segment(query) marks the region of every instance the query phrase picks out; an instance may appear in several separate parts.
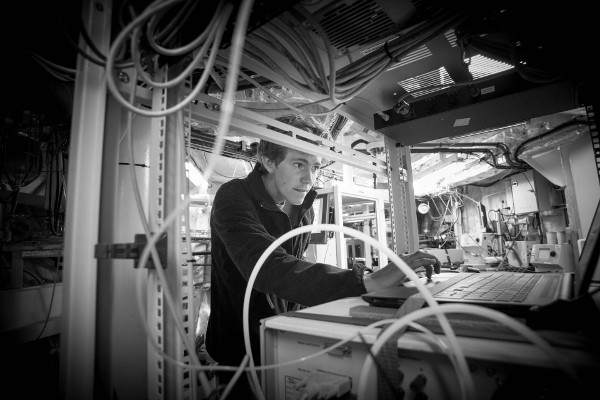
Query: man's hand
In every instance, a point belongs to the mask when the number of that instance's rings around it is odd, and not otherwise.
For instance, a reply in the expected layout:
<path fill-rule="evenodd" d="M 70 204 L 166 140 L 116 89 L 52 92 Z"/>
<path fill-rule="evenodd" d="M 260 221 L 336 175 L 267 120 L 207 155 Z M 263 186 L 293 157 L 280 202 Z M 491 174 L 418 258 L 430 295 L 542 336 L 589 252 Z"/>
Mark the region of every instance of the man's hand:
<path fill-rule="evenodd" d="M 399 255 L 404 262 L 406 262 L 411 269 L 416 270 L 423 268 L 425 269 L 426 276 L 429 281 L 433 273 L 439 274 L 441 270 L 441 264 L 439 260 L 433 255 L 429 253 L 420 250 L 410 254 Z"/>
<path fill-rule="evenodd" d="M 372 273 L 364 275 L 363 282 L 368 292 L 387 287 L 402 285 L 406 277 L 398 267 L 392 261 L 387 265 Z M 421 251 L 417 251 L 411 254 L 400 255 L 400 258 L 413 270 L 424 269 L 428 280 L 430 279 L 433 273 L 440 274 L 441 266 L 440 262 L 434 255 Z"/>

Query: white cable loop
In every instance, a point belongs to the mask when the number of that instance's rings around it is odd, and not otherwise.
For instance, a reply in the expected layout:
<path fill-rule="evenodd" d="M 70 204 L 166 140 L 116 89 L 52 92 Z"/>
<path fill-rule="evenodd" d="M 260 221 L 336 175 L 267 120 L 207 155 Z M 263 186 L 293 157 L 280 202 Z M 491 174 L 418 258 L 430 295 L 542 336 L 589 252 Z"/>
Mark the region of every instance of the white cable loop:
<path fill-rule="evenodd" d="M 256 278 L 262 266 L 270 254 L 284 242 L 297 235 L 315 230 L 324 231 L 333 231 L 352 236 L 376 248 L 387 255 L 390 260 L 413 282 L 429 306 L 434 309 L 440 306 L 416 273 L 396 254 L 386 246 L 370 236 L 362 232 L 348 227 L 331 224 L 314 224 L 296 228 L 279 237 L 265 250 L 257 262 L 249 278 L 244 298 L 243 313 L 244 318 L 243 323 L 245 347 L 249 358 L 250 374 L 258 389 L 260 385 L 252 355 L 249 330 L 249 317 L 250 298 Z M 436 315 L 444 332 L 448 338 L 449 345 L 452 349 L 458 363 L 468 383 L 467 387 L 473 387 L 472 377 L 470 373 L 462 350 L 458 344 L 457 339 L 445 315 L 440 313 Z M 259 389 L 257 393 L 262 400 L 264 396 Z"/>

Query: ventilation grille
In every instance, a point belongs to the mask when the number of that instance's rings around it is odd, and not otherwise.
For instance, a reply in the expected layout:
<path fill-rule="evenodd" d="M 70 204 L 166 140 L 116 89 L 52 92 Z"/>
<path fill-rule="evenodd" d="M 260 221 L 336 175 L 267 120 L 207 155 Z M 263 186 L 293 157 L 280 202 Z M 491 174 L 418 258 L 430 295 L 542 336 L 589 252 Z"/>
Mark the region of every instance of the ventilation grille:
<path fill-rule="evenodd" d="M 431 56 L 431 51 L 424 45 L 423 45 L 407 55 L 401 59 L 399 63 L 395 64 L 388 69 L 388 71 L 401 67 L 405 66 L 411 63 L 416 62 Z M 456 47 L 456 37 L 452 29 L 444 34 L 446 38 L 452 47 Z"/>
<path fill-rule="evenodd" d="M 491 59 L 481 55 L 476 55 L 470 58 L 470 62 L 469 69 L 474 79 L 478 79 L 514 68 L 514 66 L 506 63 Z"/>
<path fill-rule="evenodd" d="M 392 70 L 396 68 L 402 67 L 414 62 L 424 59 L 431 56 L 431 52 L 426 46 L 422 46 L 411 52 L 404 57 L 402 57 L 400 61 L 389 68 L 388 71 Z"/>
<path fill-rule="evenodd" d="M 395 31 L 395 24 L 374 0 L 358 0 L 354 2 L 347 2 L 339 5 L 333 9 L 323 13 L 319 22 L 327 34 L 332 45 L 339 50 L 348 49 L 355 46 L 363 46 L 378 40 L 390 34 Z"/>
<path fill-rule="evenodd" d="M 454 82 L 447 72 L 445 68 L 441 67 L 439 69 L 406 79 L 398 83 L 406 92 L 411 93 L 413 97 L 417 98 L 436 91 L 443 89 L 444 87 L 436 87 L 439 85 L 446 85 L 446 87 L 452 85 Z M 429 87 L 433 87 L 430 89 L 425 89 Z"/>
<path fill-rule="evenodd" d="M 444 35 L 452 47 L 456 47 L 457 43 L 457 38 L 454 30 L 447 31 Z"/>
<path fill-rule="evenodd" d="M 436 70 L 397 82 L 406 92 L 410 93 L 415 99 L 451 86 L 455 83 L 449 75 L 445 68 L 442 67 Z M 481 55 L 477 55 L 470 58 L 469 70 L 474 80 L 483 78 L 514 68 L 514 66 L 485 57 Z M 399 64 L 391 68 L 400 66 Z"/>

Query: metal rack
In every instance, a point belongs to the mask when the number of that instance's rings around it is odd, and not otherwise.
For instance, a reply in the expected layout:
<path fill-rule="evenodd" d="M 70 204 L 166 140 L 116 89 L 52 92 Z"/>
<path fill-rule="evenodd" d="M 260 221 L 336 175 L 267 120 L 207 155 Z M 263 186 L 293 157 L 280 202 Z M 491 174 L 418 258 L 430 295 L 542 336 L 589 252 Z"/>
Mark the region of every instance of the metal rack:
<path fill-rule="evenodd" d="M 363 227 L 363 233 L 369 234 L 368 222 L 374 221 L 376 238 L 381 243 L 387 243 L 387 224 L 385 218 L 385 204 L 389 203 L 387 199 L 388 195 L 380 190 L 371 189 L 360 187 L 352 187 L 335 181 L 335 184 L 330 187 L 318 190 L 319 194 L 328 194 L 332 200 L 332 204 L 334 212 L 334 224 L 341 226 L 348 223 L 348 218 L 343 215 L 344 208 L 353 206 L 361 208 L 355 218 L 367 222 Z M 333 237 L 336 251 L 335 256 L 336 261 L 335 264 L 341 268 L 348 268 L 348 238 L 344 237 L 341 233 L 336 232 Z M 373 268 L 373 258 L 366 256 L 372 251 L 369 245 L 365 244 L 365 257 L 364 264 L 369 268 Z M 387 256 L 381 252 L 378 253 L 378 265 L 382 266 L 387 264 L 388 260 Z M 349 239 L 351 246 L 354 239 Z"/>
<path fill-rule="evenodd" d="M 139 282 L 145 294 L 145 314 L 150 339 L 159 344 L 164 352 L 184 363 L 189 363 L 189 358 L 171 318 L 181 318 L 189 335 L 194 334 L 193 275 L 189 264 L 181 265 L 181 220 L 165 229 L 168 237 L 165 274 L 174 299 L 179 303 L 179 315 L 171 315 L 165 304 L 163 287 L 153 269 L 134 269 L 130 260 L 99 260 L 94 257 L 94 247 L 98 242 L 113 243 L 127 241 L 142 231 L 132 198 L 122 198 L 127 171 L 119 168 L 120 137 L 124 130 L 125 110 L 107 94 L 103 69 L 80 56 L 75 90 L 68 189 L 71 202 L 67 210 L 65 233 L 65 266 L 63 320 L 62 324 L 61 395 L 66 398 L 92 398 L 98 394 L 112 397 L 114 392 L 130 399 L 194 398 L 196 389 L 195 373 L 168 362 L 147 342 L 148 335 L 139 317 L 135 291 Z M 401 158 L 393 142 L 388 164 L 338 143 L 323 141 L 318 145 L 299 140 L 306 132 L 288 126 L 294 138 L 264 128 L 265 123 L 277 126 L 280 122 L 236 106 L 231 126 L 236 132 L 270 140 L 298 150 L 322 156 L 350 167 L 358 168 L 389 178 L 395 227 L 403 227 L 400 233 L 394 234 L 396 248 L 404 252 L 416 248 L 409 241 L 409 233 L 416 230 L 416 220 L 412 222 L 410 176 L 398 176 L 410 161 L 403 153 L 403 168 L 398 167 Z M 135 130 L 146 133 L 135 146 L 152 168 L 137 167 L 136 172 L 143 177 L 145 195 L 152 200 L 147 206 L 152 229 L 160 228 L 179 200 L 181 194 L 175 189 L 177 169 L 182 167 L 178 155 L 183 138 L 166 133 L 177 132 L 176 119 L 168 117 L 151 119 L 137 117 L 133 123 L 143 126 Z M 101 51 L 107 52 L 111 35 L 110 0 L 83 3 L 84 22 L 92 38 Z M 168 91 L 136 87 L 136 99 L 156 110 L 176 102 L 188 89 L 182 86 Z M 201 95 L 191 111 L 191 119 L 218 125 L 219 113 L 204 107 L 204 102 L 219 104 L 219 99 Z M 385 226 L 382 197 L 378 197 L 377 226 Z M 338 254 L 345 260 L 346 250 L 340 238 Z M 343 190 L 334 189 L 338 203 L 343 203 Z M 124 92 L 133 83 L 123 80 Z M 385 229 L 378 229 L 379 235 L 385 235 Z"/>

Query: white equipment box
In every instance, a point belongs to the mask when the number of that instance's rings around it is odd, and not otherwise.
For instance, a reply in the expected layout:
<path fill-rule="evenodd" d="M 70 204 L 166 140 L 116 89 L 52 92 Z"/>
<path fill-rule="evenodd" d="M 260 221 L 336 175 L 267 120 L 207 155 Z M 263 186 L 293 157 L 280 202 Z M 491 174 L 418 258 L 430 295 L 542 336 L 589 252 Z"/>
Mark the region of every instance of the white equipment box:
<path fill-rule="evenodd" d="M 563 244 L 533 244 L 530 262 L 538 272 L 552 271 L 569 272 L 574 272 L 575 268 L 575 263 L 572 248 L 570 244 L 567 243 Z"/>
<path fill-rule="evenodd" d="M 341 399 L 357 399 L 359 381 L 370 347 L 377 339 L 380 329 L 345 323 L 351 307 L 367 304 L 360 297 L 344 299 L 305 309 L 290 316 L 278 316 L 263 320 L 261 328 L 261 365 L 278 365 L 261 371 L 261 386 L 267 400 L 297 400 L 303 394 L 294 386 L 310 374 L 318 371 L 336 381 L 345 377 L 350 381 L 350 392 L 343 395 Z M 508 399 L 509 393 L 519 393 L 526 379 L 526 386 L 533 398 L 544 391 L 556 393 L 562 390 L 572 390 L 572 383 L 548 356 L 537 347 L 525 341 L 505 341 L 467 337 L 458 337 L 459 343 L 465 354 L 472 376 L 477 399 Z M 400 385 L 405 394 L 404 399 L 428 398 L 441 400 L 462 398 L 460 381 L 447 355 L 440 350 L 439 342 L 424 334 L 414 331 L 406 331 L 398 341 L 398 370 L 403 376 Z M 560 347 L 559 352 L 586 381 L 593 382 L 599 371 L 598 363 L 586 348 Z M 369 398 L 360 400 L 377 400 L 377 376 L 375 368 L 368 372 L 367 388 L 360 390 L 369 394 Z M 330 351 L 324 351 L 340 341 L 350 339 L 345 344 Z M 442 335 L 434 335 L 445 343 L 447 339 Z M 304 312 L 307 318 L 296 317 Z M 359 331 L 362 335 L 362 340 L 356 335 Z M 317 357 L 310 356 L 321 351 Z"/>
<path fill-rule="evenodd" d="M 477 254 L 484 256 L 491 256 L 498 255 L 493 253 L 498 251 L 498 246 L 494 237 L 495 235 L 492 233 L 465 233 L 460 236 L 460 247 L 472 253 Z"/>

